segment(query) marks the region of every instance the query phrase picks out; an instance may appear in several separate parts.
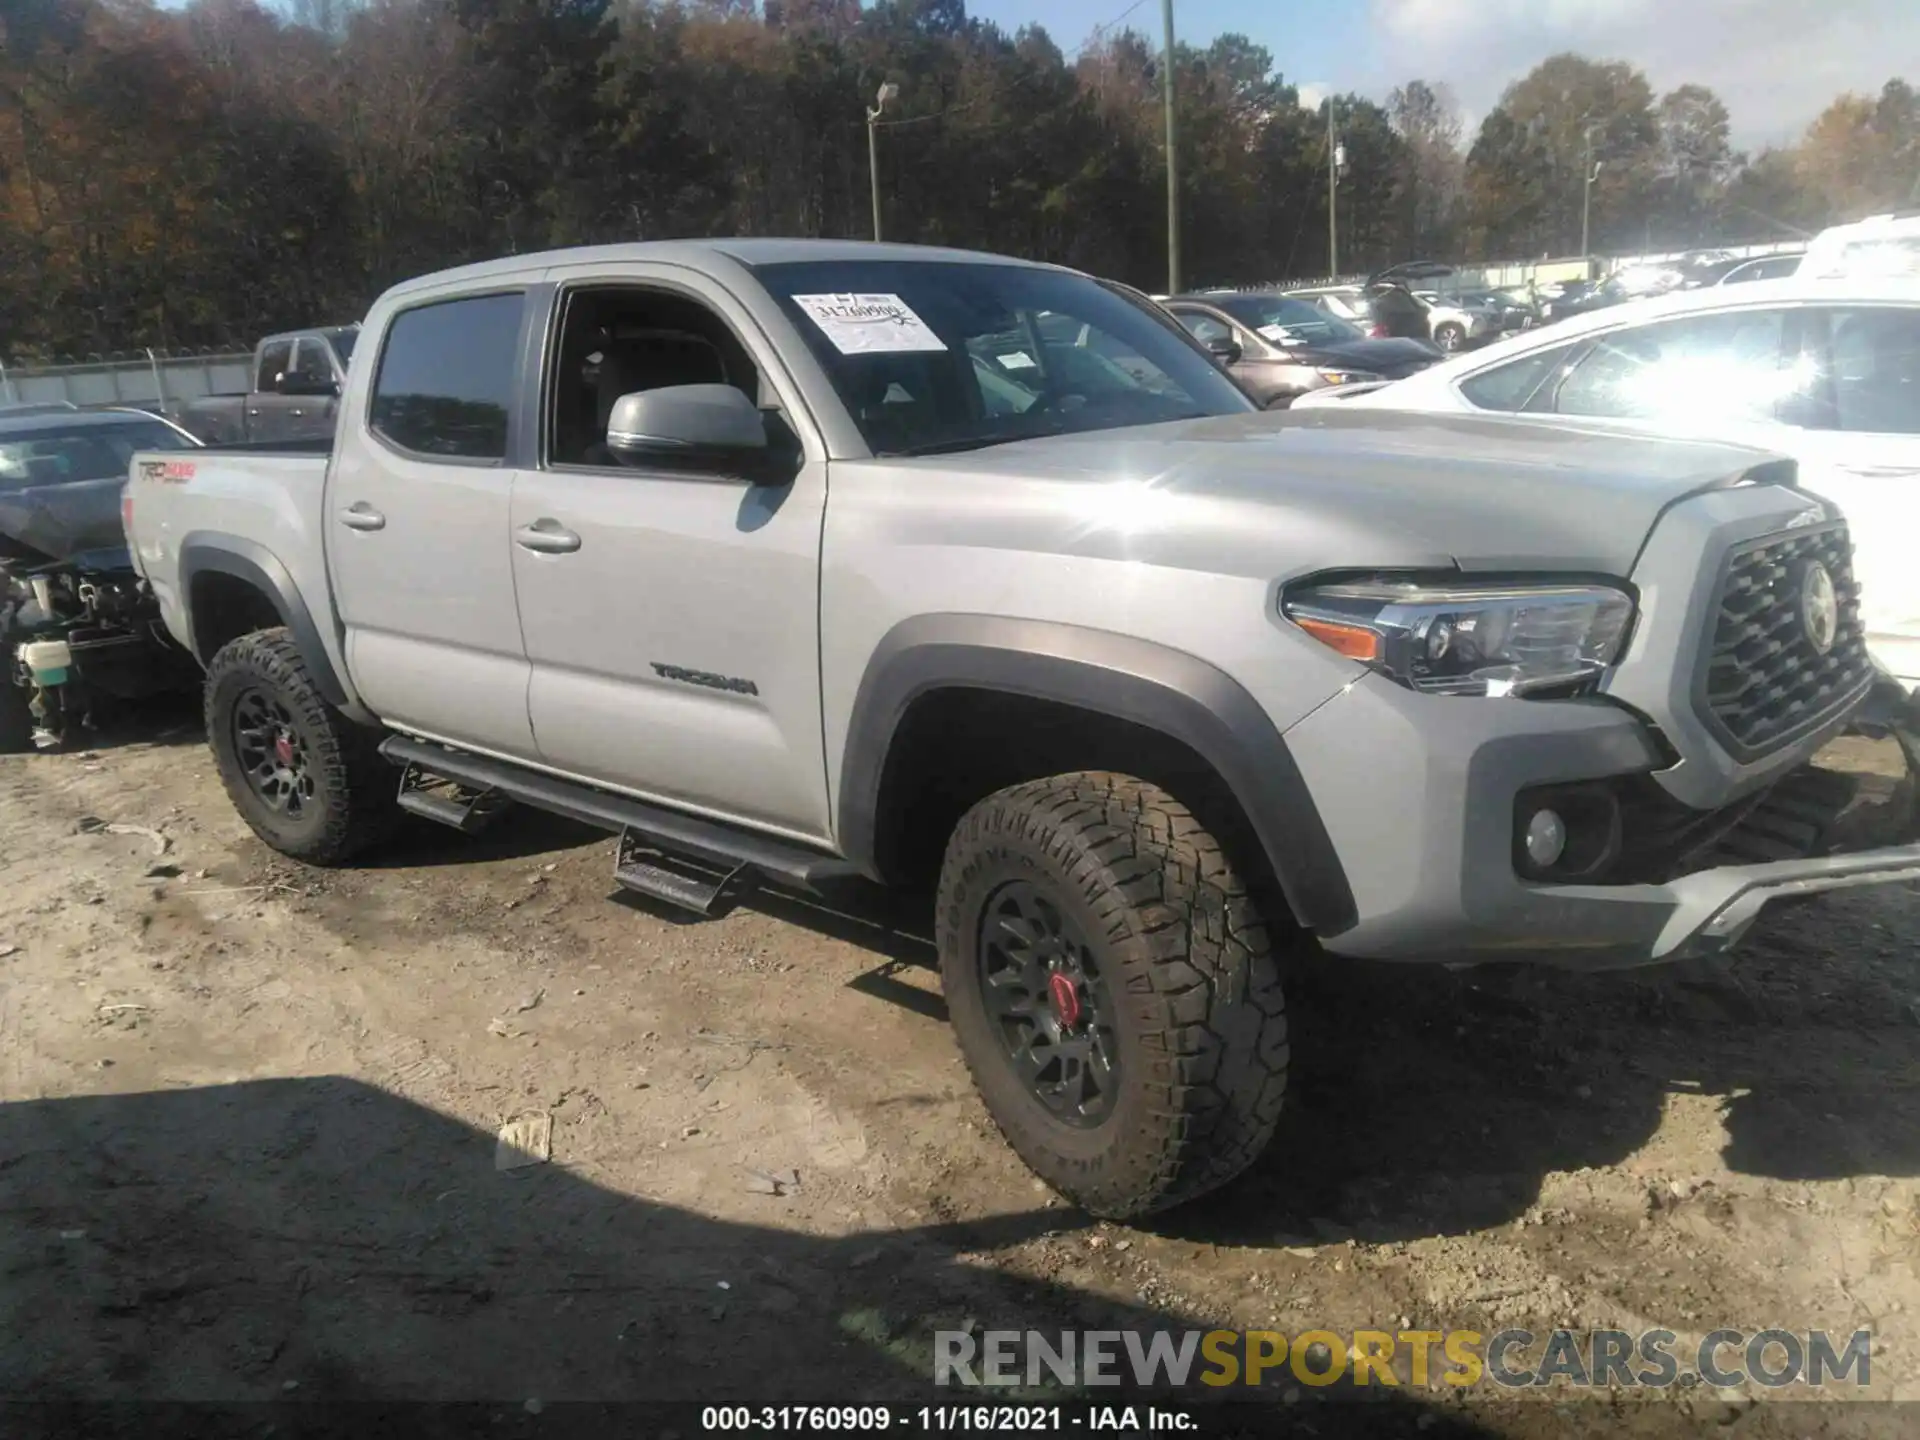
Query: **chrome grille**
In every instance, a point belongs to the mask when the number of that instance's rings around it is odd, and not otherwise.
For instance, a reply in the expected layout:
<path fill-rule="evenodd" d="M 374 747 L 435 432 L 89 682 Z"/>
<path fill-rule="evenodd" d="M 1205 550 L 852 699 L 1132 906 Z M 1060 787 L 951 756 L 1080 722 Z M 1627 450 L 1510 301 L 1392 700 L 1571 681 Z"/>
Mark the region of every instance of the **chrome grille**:
<path fill-rule="evenodd" d="M 1869 684 L 1872 672 L 1859 611 L 1859 588 L 1853 576 L 1849 533 L 1844 524 L 1772 536 L 1740 547 L 1729 556 L 1717 598 L 1711 636 L 1703 670 L 1701 708 L 1710 726 L 1738 759 L 1745 760 L 1791 742 L 1842 712 Z M 1803 608 L 1802 580 L 1811 564 L 1822 564 L 1832 578 L 1840 619 L 1832 647 L 1823 656 L 1809 639 Z"/>

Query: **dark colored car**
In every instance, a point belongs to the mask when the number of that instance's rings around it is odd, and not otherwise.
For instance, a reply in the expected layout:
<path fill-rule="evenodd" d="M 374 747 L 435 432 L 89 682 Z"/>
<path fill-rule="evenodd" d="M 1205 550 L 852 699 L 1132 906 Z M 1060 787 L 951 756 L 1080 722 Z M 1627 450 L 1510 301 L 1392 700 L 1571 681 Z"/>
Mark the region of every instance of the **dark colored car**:
<path fill-rule="evenodd" d="M 1404 378 L 1442 359 L 1442 353 L 1428 341 L 1401 338 L 1373 339 L 1357 327 L 1304 300 L 1260 291 L 1175 298 L 1164 305 L 1258 402 L 1279 409 L 1307 391 L 1332 385 Z"/>
<path fill-rule="evenodd" d="M 1622 303 L 1638 296 L 1615 277 L 1598 284 L 1584 282 L 1569 282 L 1558 296 L 1543 304 L 1542 323 L 1564 319 L 1572 315 L 1583 314 Z"/>
<path fill-rule="evenodd" d="M 275 445 L 332 442 L 336 410 L 358 329 L 357 325 L 292 332 L 264 338 L 255 349 L 253 388 L 247 393 L 207 395 L 183 403 L 173 415 L 179 424 L 205 443 Z"/>
<path fill-rule="evenodd" d="M 166 634 L 153 596 L 130 562 L 122 513 L 122 493 L 135 451 L 194 451 L 199 442 L 163 418 L 134 410 L 87 411 L 38 405 L 0 414 L 0 754 L 31 750 L 37 728 L 58 737 L 89 716 L 100 696 L 133 699 L 197 681 L 198 667 Z"/>

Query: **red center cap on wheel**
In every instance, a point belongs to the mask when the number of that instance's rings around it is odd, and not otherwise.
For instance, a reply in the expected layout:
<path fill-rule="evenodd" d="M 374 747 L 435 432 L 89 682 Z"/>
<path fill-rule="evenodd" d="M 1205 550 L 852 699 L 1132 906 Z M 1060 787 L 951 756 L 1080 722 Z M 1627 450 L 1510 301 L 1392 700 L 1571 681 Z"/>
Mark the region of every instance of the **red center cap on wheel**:
<path fill-rule="evenodd" d="M 275 755 L 281 764 L 290 766 L 294 759 L 294 748 L 290 739 L 284 735 L 275 739 Z"/>
<path fill-rule="evenodd" d="M 1056 972 L 1049 978 L 1049 994 L 1056 1020 L 1063 1029 L 1071 1029 L 1080 1018 L 1081 1004 L 1076 987 L 1066 975 Z"/>

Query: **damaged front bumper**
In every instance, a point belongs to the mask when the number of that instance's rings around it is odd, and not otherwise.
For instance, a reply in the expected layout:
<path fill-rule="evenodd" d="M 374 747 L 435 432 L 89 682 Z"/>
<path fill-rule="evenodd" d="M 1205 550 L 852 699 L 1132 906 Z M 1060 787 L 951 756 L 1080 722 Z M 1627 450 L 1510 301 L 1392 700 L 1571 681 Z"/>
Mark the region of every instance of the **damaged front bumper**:
<path fill-rule="evenodd" d="M 1611 906 L 1617 921 L 1639 910 L 1644 941 L 1636 937 L 1629 951 L 1635 961 L 1658 963 L 1715 955 L 1733 948 L 1770 902 L 1852 888 L 1920 879 L 1920 842 L 1848 854 L 1718 868 L 1685 876 L 1666 884 L 1619 887 L 1549 887 L 1540 893 L 1568 902 L 1599 901 Z"/>
<path fill-rule="evenodd" d="M 1920 878 L 1920 843 L 1853 854 L 1723 869 L 1687 878 L 1671 888 L 1684 892 L 1661 944 L 1672 943 L 1672 954 L 1656 945 L 1655 958 L 1683 958 L 1722 951 L 1734 944 L 1771 900 Z"/>
<path fill-rule="evenodd" d="M 1316 793 L 1329 793 L 1356 753 L 1368 755 L 1367 793 L 1320 811 L 1355 891 L 1357 923 L 1319 938 L 1325 951 L 1357 958 L 1464 965 L 1521 961 L 1564 968 L 1598 970 L 1661 964 L 1716 954 L 1735 945 L 1768 905 L 1833 890 L 1920 881 L 1920 805 L 1916 804 L 1915 712 L 1888 692 L 1886 708 L 1864 707 L 1823 741 L 1813 761 L 1715 811 L 1695 811 L 1670 799 L 1649 778 L 1660 762 L 1644 725 L 1621 708 L 1575 702 L 1530 702 L 1524 706 L 1434 706 L 1383 682 L 1363 682 L 1288 732 L 1289 747 Z M 1575 816 L 1568 802 L 1583 796 L 1606 800 L 1612 857 L 1585 874 L 1558 879 L 1522 875 L 1517 845 L 1528 812 L 1544 800 Z"/>

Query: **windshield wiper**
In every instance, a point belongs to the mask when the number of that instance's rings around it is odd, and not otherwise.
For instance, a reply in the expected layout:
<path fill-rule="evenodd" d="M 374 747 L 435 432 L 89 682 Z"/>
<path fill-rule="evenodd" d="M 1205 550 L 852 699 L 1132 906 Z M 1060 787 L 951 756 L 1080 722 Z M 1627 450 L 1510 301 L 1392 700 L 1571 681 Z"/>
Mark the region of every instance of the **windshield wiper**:
<path fill-rule="evenodd" d="M 1013 434 L 974 437 L 936 442 L 875 452 L 877 458 L 911 458 L 965 452 L 1024 441 L 1100 431 L 1171 423 L 1210 418 L 1208 411 L 1194 410 L 1084 426 L 1063 425 L 1059 427 Z"/>
<path fill-rule="evenodd" d="M 1060 431 L 1034 431 L 1025 434 L 967 438 L 927 443 L 876 452 L 877 458 L 913 458 L 970 451 L 1058 434 Z"/>

